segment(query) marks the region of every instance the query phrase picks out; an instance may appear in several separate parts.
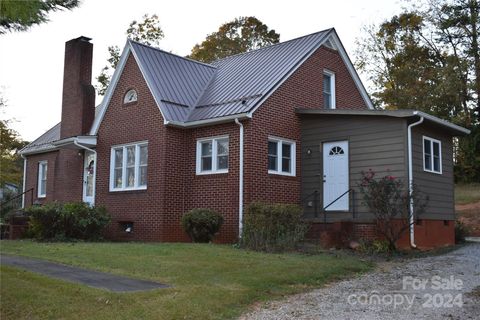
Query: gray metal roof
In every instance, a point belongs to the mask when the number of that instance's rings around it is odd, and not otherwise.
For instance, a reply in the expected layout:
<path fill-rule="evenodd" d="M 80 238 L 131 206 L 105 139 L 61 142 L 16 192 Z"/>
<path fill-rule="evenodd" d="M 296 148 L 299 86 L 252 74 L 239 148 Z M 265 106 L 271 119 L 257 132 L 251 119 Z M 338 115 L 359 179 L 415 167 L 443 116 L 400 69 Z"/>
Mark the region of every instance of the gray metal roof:
<path fill-rule="evenodd" d="M 209 84 L 206 90 L 190 115 L 187 121 L 193 121 L 247 112 L 253 109 L 263 97 L 269 93 L 275 85 L 285 78 L 293 68 L 297 66 L 318 47 L 319 43 L 324 39 L 331 29 L 312 34 L 245 53 L 232 56 L 222 59 L 213 63 L 217 68 L 216 76 Z"/>
<path fill-rule="evenodd" d="M 196 102 L 207 84 L 214 75 L 216 67 L 188 59 L 133 41 L 129 41 L 133 52 L 138 64 L 153 95 L 160 107 L 165 118 L 169 120 L 180 121 L 186 121 L 188 108 L 193 108 Z"/>
<path fill-rule="evenodd" d="M 60 139 L 60 131 L 61 123 L 58 123 L 38 138 L 29 144 L 19 151 L 20 154 L 30 154 L 44 152 L 56 149 L 56 147 L 51 143 Z"/>
<path fill-rule="evenodd" d="M 135 42 L 129 41 L 135 57 L 150 89 L 161 109 L 166 121 L 189 122 L 228 116 L 249 112 L 283 80 L 317 48 L 333 29 L 329 29 L 295 39 L 256 50 L 228 57 L 217 61 L 209 65 L 174 55 L 170 53 Z"/>

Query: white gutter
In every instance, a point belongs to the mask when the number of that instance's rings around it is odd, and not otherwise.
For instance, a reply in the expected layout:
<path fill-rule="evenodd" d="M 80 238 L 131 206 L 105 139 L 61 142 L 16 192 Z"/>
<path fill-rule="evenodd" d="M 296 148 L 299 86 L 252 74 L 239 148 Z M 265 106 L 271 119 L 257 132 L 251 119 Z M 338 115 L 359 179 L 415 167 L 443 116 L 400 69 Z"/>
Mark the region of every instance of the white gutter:
<path fill-rule="evenodd" d="M 412 132 L 411 134 L 412 127 L 419 125 L 424 122 L 424 118 L 425 117 L 421 116 L 420 120 L 416 122 L 409 125 L 408 128 L 407 137 L 408 143 L 407 141 L 408 147 L 408 180 L 409 198 L 410 196 L 409 203 L 409 212 L 410 218 L 409 216 L 410 230 L 410 243 L 411 247 L 416 248 L 414 233 L 414 223 L 415 225 L 414 216 L 414 202 L 412 197 L 413 193 L 413 167 L 412 162 L 413 164 L 412 153 Z M 417 112 L 414 112 L 414 115 L 417 115 Z"/>
<path fill-rule="evenodd" d="M 242 113 L 238 114 L 215 118 L 211 118 L 207 119 L 188 122 L 170 121 L 165 121 L 164 125 L 182 128 L 192 128 L 211 125 L 219 124 L 229 122 L 233 120 L 236 122 L 237 119 L 246 119 L 250 118 L 248 113 Z"/>
<path fill-rule="evenodd" d="M 22 196 L 22 208 L 25 208 L 25 198 L 26 184 L 26 180 L 27 162 L 27 158 L 23 155 L 21 155 L 24 161 L 23 177 Z"/>
<path fill-rule="evenodd" d="M 240 126 L 239 137 L 239 142 L 240 146 L 239 155 L 239 238 L 240 240 L 242 236 L 243 224 L 243 187 L 244 163 L 243 158 L 244 154 L 244 127 L 242 123 L 237 119 L 239 118 L 235 118 L 235 123 Z"/>

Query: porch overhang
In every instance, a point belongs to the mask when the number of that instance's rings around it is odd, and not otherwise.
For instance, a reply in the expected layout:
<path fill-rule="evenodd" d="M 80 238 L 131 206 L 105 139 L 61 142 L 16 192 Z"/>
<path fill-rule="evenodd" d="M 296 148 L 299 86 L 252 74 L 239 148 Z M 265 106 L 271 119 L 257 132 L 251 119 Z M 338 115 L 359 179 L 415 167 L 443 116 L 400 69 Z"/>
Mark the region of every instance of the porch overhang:
<path fill-rule="evenodd" d="M 52 143 L 52 145 L 53 145 L 59 149 L 64 149 L 81 150 L 87 148 L 95 148 L 97 144 L 97 136 L 74 136 L 76 137 L 71 137 L 59 140 Z"/>
<path fill-rule="evenodd" d="M 439 126 L 448 131 L 453 136 L 461 136 L 469 134 L 470 130 L 447 121 L 420 111 L 404 109 L 406 110 L 367 110 L 337 109 L 307 109 L 297 108 L 296 113 L 303 116 L 313 115 L 332 116 L 381 116 L 385 117 L 408 118 L 415 120 L 423 117 L 426 123 L 430 123 L 434 125 Z"/>

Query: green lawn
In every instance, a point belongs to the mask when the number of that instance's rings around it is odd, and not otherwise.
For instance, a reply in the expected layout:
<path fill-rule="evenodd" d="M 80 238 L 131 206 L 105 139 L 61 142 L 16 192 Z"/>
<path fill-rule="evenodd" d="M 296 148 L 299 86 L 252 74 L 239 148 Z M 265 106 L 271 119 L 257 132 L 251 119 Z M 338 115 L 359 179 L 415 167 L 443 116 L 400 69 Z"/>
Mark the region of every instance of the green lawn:
<path fill-rule="evenodd" d="M 470 184 L 459 184 L 455 185 L 455 203 L 458 204 L 466 204 L 478 202 L 480 201 L 480 183 L 472 183 Z"/>
<path fill-rule="evenodd" d="M 53 279 L 7 266 L 1 266 L 1 319 L 184 319 L 222 319 L 236 317 L 257 301 L 265 301 L 320 286 L 329 281 L 369 270 L 372 265 L 349 256 L 337 257 L 329 253 L 314 255 L 288 254 L 266 254 L 236 249 L 230 246 L 194 244 L 95 243 L 39 243 L 28 241 L 1 241 L 1 252 L 46 259 L 72 265 L 144 279 L 148 279 L 171 285 L 171 288 L 138 293 L 114 293 Z"/>

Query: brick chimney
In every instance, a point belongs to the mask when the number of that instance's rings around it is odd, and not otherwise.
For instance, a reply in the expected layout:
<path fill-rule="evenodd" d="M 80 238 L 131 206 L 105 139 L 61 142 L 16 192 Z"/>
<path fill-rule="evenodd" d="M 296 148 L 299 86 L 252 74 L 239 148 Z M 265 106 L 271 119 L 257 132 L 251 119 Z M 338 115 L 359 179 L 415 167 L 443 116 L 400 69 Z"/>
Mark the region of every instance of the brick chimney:
<path fill-rule="evenodd" d="M 79 135 L 84 135 L 88 133 L 93 122 L 95 113 L 95 90 L 91 83 L 92 71 L 92 62 L 93 44 L 89 42 L 92 39 L 83 36 L 66 42 L 65 47 L 64 73 L 62 103 L 61 130 L 61 139 Z"/>

